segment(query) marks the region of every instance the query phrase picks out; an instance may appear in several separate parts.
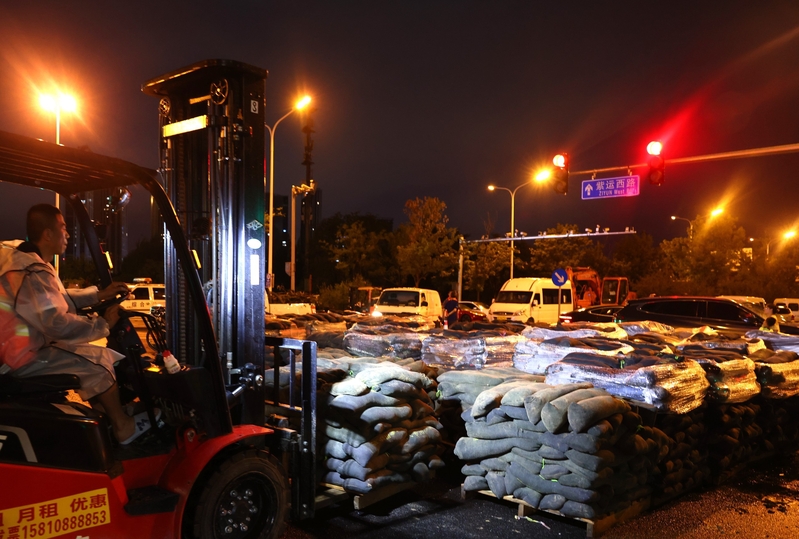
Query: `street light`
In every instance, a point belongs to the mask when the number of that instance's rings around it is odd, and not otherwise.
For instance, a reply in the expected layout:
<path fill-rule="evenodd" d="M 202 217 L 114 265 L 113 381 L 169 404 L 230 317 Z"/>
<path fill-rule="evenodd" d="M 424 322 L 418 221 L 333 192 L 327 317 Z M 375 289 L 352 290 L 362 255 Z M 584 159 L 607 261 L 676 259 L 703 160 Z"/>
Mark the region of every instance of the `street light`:
<path fill-rule="evenodd" d="M 295 106 L 279 119 L 274 124 L 271 128 L 265 124 L 266 129 L 270 132 L 270 159 L 269 192 L 268 234 L 268 256 L 267 269 L 268 289 L 272 290 L 274 284 L 272 275 L 273 261 L 273 239 L 274 241 L 273 226 L 274 198 L 274 143 L 275 131 L 279 123 L 293 113 L 306 107 L 311 101 L 311 97 L 307 95 L 296 102 Z"/>
<path fill-rule="evenodd" d="M 692 221 L 686 218 L 680 217 L 675 215 L 671 215 L 671 220 L 675 221 L 676 220 L 683 220 L 689 223 L 689 239 L 692 240 L 693 229 L 693 225 Z"/>
<path fill-rule="evenodd" d="M 56 124 L 56 130 L 55 143 L 60 146 L 60 134 L 61 112 L 74 113 L 77 109 L 77 103 L 75 98 L 71 95 L 59 92 L 55 95 L 51 94 L 39 94 L 39 105 L 44 110 L 55 114 Z M 54 202 L 55 207 L 60 208 L 60 196 L 56 191 Z M 57 275 L 59 270 L 59 256 L 55 256 L 54 267 Z"/>
<path fill-rule="evenodd" d="M 794 229 L 784 232 L 781 238 L 775 238 L 778 239 L 789 240 L 795 237 L 797 233 Z M 772 237 L 767 243 L 766 258 L 768 261 L 770 250 L 770 243 L 775 240 Z"/>
<path fill-rule="evenodd" d="M 513 279 L 514 246 L 515 228 L 515 196 L 517 191 L 522 187 L 529 184 L 529 182 L 525 182 L 512 190 L 508 188 L 499 186 L 491 185 L 487 186 L 489 191 L 502 190 L 509 192 L 511 196 L 511 239 L 510 262 L 510 278 Z"/>
<path fill-rule="evenodd" d="M 49 94 L 40 94 L 39 99 L 39 103 L 42 109 L 55 114 L 56 124 L 56 136 L 55 141 L 57 145 L 60 145 L 60 130 L 61 112 L 72 113 L 77 110 L 77 102 L 73 96 L 59 92 L 57 95 Z"/>

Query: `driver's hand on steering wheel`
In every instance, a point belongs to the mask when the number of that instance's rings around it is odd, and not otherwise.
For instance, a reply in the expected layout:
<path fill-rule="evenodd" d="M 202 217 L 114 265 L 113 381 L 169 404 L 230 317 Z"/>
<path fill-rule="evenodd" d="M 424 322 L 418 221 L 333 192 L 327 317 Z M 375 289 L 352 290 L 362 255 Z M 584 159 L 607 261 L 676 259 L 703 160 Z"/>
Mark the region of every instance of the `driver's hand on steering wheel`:
<path fill-rule="evenodd" d="M 122 282 L 112 282 L 109 286 L 102 290 L 98 291 L 98 300 L 101 302 L 106 300 L 111 299 L 119 295 L 127 296 L 130 292 L 130 290 L 126 283 Z"/>
<path fill-rule="evenodd" d="M 113 328 L 118 323 L 120 319 L 119 312 L 120 306 L 115 304 L 108 307 L 102 317 L 107 321 L 109 328 Z"/>

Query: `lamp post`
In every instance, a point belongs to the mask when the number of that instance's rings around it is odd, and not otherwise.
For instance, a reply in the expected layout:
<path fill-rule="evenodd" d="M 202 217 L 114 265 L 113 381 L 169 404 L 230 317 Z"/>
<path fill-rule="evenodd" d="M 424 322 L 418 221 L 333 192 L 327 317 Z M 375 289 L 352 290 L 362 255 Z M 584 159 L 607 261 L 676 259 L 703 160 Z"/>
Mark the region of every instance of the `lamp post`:
<path fill-rule="evenodd" d="M 315 184 L 314 180 L 310 180 L 310 185 L 303 184 L 299 186 L 292 186 L 291 191 L 292 198 L 291 201 L 291 210 L 290 215 L 291 223 L 290 228 L 291 232 L 290 275 L 290 289 L 293 293 L 295 289 L 296 261 L 296 196 L 304 196 L 315 191 Z"/>
<path fill-rule="evenodd" d="M 780 238 L 776 238 L 777 239 L 789 240 L 796 236 L 796 230 L 789 230 L 784 233 Z M 775 238 L 771 238 L 767 243 L 766 255 L 766 259 L 768 262 L 770 251 L 770 244 Z"/>
<path fill-rule="evenodd" d="M 75 98 L 70 95 L 59 92 L 55 95 L 51 94 L 39 94 L 39 101 L 40 107 L 45 111 L 54 113 L 56 122 L 55 143 L 60 146 L 60 131 L 61 115 L 62 111 L 70 113 L 77 111 L 77 104 Z M 54 202 L 55 207 L 60 208 L 60 196 L 56 191 Z M 59 256 L 55 256 L 54 266 L 57 275 L 59 270 Z"/>
<path fill-rule="evenodd" d="M 274 238 L 273 229 L 274 193 L 274 150 L 275 130 L 280 122 L 296 111 L 301 110 L 311 102 L 311 97 L 306 95 L 296 103 L 294 107 L 274 123 L 272 127 L 265 124 L 270 136 L 270 162 L 269 185 L 269 202 L 268 225 L 268 256 L 267 269 L 268 289 L 272 290 L 274 284 L 272 275 L 273 261 L 273 242 Z"/>
<path fill-rule="evenodd" d="M 679 220 L 683 220 L 689 223 L 689 239 L 692 240 L 693 228 L 693 223 L 691 220 L 674 215 L 672 215 L 670 219 L 674 221 Z"/>
<path fill-rule="evenodd" d="M 510 262 L 510 278 L 513 279 L 514 269 L 513 265 L 514 261 L 514 239 L 516 234 L 515 231 L 515 196 L 517 191 L 522 187 L 529 184 L 529 182 L 525 182 L 512 190 L 508 188 L 499 186 L 491 185 L 487 186 L 489 191 L 502 190 L 507 191 L 511 196 L 511 218 L 510 222 L 511 228 L 511 239 Z"/>

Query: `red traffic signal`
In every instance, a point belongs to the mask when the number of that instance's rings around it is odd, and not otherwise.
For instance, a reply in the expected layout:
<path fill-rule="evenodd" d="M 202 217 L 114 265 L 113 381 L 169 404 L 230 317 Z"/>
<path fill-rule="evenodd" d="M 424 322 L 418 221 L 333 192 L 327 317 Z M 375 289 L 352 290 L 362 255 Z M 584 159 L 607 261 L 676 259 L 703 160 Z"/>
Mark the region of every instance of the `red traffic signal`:
<path fill-rule="evenodd" d="M 647 146 L 647 152 L 650 156 L 648 160 L 648 165 L 649 169 L 647 175 L 650 184 L 658 186 L 663 184 L 665 176 L 665 161 L 661 154 L 663 146 L 660 141 L 651 141 Z"/>
<path fill-rule="evenodd" d="M 660 141 L 651 141 L 646 148 L 648 154 L 654 156 L 658 156 L 661 154 L 663 146 Z"/>
<path fill-rule="evenodd" d="M 554 167 L 553 174 L 553 187 L 556 193 L 565 195 L 568 194 L 569 164 L 569 158 L 567 153 L 554 155 L 553 162 Z"/>

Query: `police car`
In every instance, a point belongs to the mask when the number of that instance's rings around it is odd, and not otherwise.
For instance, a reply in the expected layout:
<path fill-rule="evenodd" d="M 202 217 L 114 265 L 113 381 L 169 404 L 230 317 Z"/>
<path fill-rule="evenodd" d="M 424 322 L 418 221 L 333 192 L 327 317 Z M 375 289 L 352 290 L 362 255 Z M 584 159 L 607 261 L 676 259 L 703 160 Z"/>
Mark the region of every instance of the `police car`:
<path fill-rule="evenodd" d="M 127 299 L 121 303 L 122 307 L 128 310 L 147 312 L 148 314 L 152 306 L 161 306 L 165 307 L 165 288 L 164 284 L 153 284 L 151 278 L 135 278 L 133 283 L 129 284 L 131 292 Z"/>

